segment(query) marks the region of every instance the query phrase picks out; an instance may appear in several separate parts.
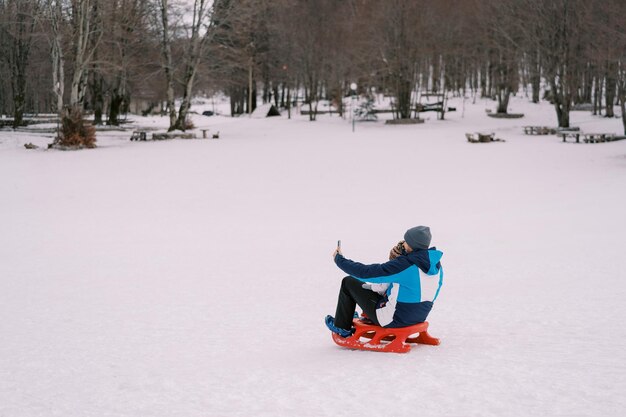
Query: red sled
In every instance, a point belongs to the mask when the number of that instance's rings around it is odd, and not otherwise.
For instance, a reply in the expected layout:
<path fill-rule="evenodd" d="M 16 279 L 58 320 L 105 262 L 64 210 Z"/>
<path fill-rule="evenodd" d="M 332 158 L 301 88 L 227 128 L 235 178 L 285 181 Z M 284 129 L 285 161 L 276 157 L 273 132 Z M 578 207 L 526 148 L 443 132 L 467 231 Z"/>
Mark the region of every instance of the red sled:
<path fill-rule="evenodd" d="M 407 327 L 397 328 L 384 328 L 376 325 L 365 323 L 361 319 L 355 318 L 352 323 L 356 329 L 355 333 L 351 337 L 344 338 L 333 332 L 332 335 L 333 340 L 337 345 L 351 349 L 366 350 L 383 352 L 406 353 L 411 350 L 411 344 L 440 345 L 440 340 L 431 336 L 427 331 L 428 327 L 428 321 Z"/>

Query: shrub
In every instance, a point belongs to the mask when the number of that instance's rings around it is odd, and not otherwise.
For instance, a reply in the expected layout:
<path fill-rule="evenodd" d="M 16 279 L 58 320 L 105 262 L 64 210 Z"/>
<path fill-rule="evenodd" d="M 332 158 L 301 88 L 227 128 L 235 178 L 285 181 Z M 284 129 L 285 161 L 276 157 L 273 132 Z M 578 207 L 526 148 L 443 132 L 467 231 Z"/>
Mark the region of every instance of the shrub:
<path fill-rule="evenodd" d="M 83 148 L 96 148 L 96 141 L 95 128 L 92 124 L 85 122 L 81 111 L 78 107 L 74 107 L 64 110 L 61 119 L 61 126 L 59 135 L 55 140 L 54 144 L 63 147 L 78 149 Z"/>

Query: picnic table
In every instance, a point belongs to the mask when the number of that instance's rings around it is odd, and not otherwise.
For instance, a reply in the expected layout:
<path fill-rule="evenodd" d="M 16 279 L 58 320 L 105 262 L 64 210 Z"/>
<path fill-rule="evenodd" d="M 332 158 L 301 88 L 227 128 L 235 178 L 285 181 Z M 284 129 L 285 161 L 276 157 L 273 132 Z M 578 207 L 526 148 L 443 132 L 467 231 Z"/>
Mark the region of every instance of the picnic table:
<path fill-rule="evenodd" d="M 131 141 L 135 140 L 136 141 L 146 141 L 147 139 L 147 132 L 143 130 L 136 130 L 138 131 L 133 131 L 133 132 L 130 139 Z"/>
<path fill-rule="evenodd" d="M 616 135 L 615 134 L 607 133 L 581 133 L 582 138 L 583 136 L 583 141 L 586 143 L 594 143 L 605 142 L 614 140 L 614 139 Z"/>
<path fill-rule="evenodd" d="M 530 135 L 545 135 L 552 134 L 556 133 L 556 129 L 544 126 L 523 126 L 524 132 L 525 134 Z"/>
<path fill-rule="evenodd" d="M 428 112 L 430 111 L 437 112 L 437 117 L 442 120 L 444 119 L 445 109 L 445 105 L 447 98 L 445 94 L 439 93 L 422 93 L 420 96 L 420 102 L 415 105 L 415 110 L 418 115 L 422 112 Z"/>
<path fill-rule="evenodd" d="M 576 143 L 580 143 L 581 137 L 584 143 L 595 143 L 606 142 L 615 140 L 616 135 L 612 133 L 585 133 L 578 131 L 562 131 L 557 133 L 557 136 L 563 137 L 562 138 L 565 143 L 569 137 L 570 138 L 574 139 Z"/>
<path fill-rule="evenodd" d="M 581 132 L 579 131 L 559 131 L 561 132 L 557 132 L 557 136 L 561 137 L 563 142 L 567 142 L 567 138 L 570 138 L 575 139 L 575 143 L 580 143 L 580 138 Z"/>

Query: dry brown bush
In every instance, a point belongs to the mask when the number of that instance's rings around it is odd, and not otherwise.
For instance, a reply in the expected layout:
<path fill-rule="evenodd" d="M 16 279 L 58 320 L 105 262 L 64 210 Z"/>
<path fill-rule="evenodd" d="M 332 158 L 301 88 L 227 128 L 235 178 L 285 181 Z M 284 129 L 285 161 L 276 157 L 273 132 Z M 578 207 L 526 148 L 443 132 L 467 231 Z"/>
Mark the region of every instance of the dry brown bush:
<path fill-rule="evenodd" d="M 76 108 L 70 108 L 63 112 L 61 123 L 61 129 L 59 133 L 59 137 L 55 140 L 55 144 L 62 147 L 79 148 L 96 148 L 96 142 L 95 127 L 91 124 L 86 122 L 80 109 Z"/>

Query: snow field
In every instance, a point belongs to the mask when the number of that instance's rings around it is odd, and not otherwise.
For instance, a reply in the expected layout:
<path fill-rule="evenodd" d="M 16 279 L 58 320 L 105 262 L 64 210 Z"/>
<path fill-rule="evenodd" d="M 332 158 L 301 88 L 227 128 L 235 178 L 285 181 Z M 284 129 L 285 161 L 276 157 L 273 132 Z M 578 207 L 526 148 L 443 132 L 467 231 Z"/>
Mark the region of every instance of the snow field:
<path fill-rule="evenodd" d="M 485 116 L 486 103 L 456 103 L 457 112 L 438 122 L 431 112 L 425 124 L 414 126 L 386 126 L 382 123 L 358 123 L 353 134 L 349 121 L 327 116 L 312 124 L 303 117 L 256 119 L 194 116 L 196 127 L 220 131 L 220 140 L 180 140 L 140 143 L 128 141 L 128 132 L 99 133 L 97 150 L 76 152 L 24 150 L 23 142 L 46 143 L 51 140 L 34 133 L 0 131 L 0 257 L 0 416 L 350 416 L 354 415 L 491 416 L 621 416 L 626 411 L 625 390 L 624 270 L 626 141 L 602 144 L 564 144 L 554 136 L 524 136 L 521 125 L 554 125 L 554 109 L 515 98 L 511 112 L 525 112 L 524 119 L 498 120 Z M 334 345 L 323 323 L 324 314 L 333 314 L 342 272 L 330 260 L 338 238 L 347 257 L 367 263 L 382 262 L 406 229 L 419 223 L 431 226 L 434 244 L 444 252 L 444 287 L 429 318 L 431 334 L 442 339 L 441 347 L 417 346 L 407 355 L 348 351 Z M 572 120 L 585 131 L 621 131 L 619 119 L 607 120 L 576 112 Z M 506 143 L 468 144 L 464 132 L 493 131 Z M 163 127 L 163 118 L 137 118 L 137 125 Z"/>

